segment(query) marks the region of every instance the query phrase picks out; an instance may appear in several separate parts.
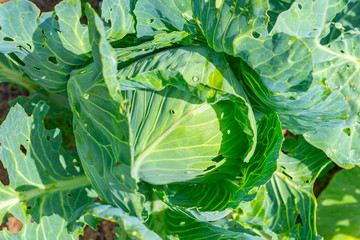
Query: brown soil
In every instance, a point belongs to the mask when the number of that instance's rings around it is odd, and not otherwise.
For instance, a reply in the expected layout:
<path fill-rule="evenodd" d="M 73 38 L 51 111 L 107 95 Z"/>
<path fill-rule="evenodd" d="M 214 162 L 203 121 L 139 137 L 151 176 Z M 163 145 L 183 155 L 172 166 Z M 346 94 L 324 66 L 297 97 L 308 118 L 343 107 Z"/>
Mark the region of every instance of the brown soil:
<path fill-rule="evenodd" d="M 342 170 L 343 169 L 336 165 L 335 164 L 334 168 L 330 169 L 327 174 L 326 177 L 326 179 L 322 182 L 320 182 L 318 178 L 315 182 L 313 191 L 316 197 L 317 198 L 326 187 L 329 183 L 332 178 L 338 171 Z"/>
<path fill-rule="evenodd" d="M 96 231 L 89 227 L 86 227 L 85 230 L 84 235 L 79 238 L 81 240 L 111 240 L 115 239 L 115 234 L 113 230 L 117 225 L 117 223 L 112 222 L 104 220 L 103 219 L 97 227 Z"/>

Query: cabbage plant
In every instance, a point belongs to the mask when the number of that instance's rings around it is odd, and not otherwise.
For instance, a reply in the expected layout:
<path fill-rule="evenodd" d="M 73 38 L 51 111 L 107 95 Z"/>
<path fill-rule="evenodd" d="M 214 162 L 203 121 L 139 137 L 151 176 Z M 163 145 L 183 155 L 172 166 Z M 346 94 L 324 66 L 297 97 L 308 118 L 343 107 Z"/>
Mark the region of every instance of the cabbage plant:
<path fill-rule="evenodd" d="M 317 232 L 316 213 L 317 201 L 313 191 L 314 184 L 321 171 L 327 171 L 332 164 L 348 169 L 360 164 L 360 104 L 359 97 L 360 35 L 358 30 L 360 7 L 357 1 L 341 0 L 104 0 L 98 10 L 77 0 L 64 0 L 53 11 L 43 13 L 32 3 L 25 0 L 14 0 L 0 6 L 0 82 L 11 82 L 29 90 L 30 96 L 17 98 L 10 103 L 12 107 L 0 130 L 0 159 L 9 174 L 9 185 L 0 185 L 0 220 L 11 214 L 24 223 L 22 230 L 15 235 L 6 230 L 0 231 L 0 239 L 77 239 L 86 225 L 95 228 L 102 218 L 118 223 L 115 233 L 118 239 L 323 239 Z M 296 136 L 283 137 L 283 129 Z M 350 231 L 347 236 L 360 237 Z"/>

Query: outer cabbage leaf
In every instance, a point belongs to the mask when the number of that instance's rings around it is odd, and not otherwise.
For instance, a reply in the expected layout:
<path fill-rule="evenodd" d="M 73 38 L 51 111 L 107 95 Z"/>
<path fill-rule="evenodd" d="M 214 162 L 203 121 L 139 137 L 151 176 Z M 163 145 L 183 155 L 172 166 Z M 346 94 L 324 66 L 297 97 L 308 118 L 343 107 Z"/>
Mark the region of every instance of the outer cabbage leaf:
<path fill-rule="evenodd" d="M 288 91 L 305 91 L 311 83 L 310 75 L 313 67 L 311 54 L 304 43 L 295 38 L 285 34 L 277 34 L 273 36 L 268 35 L 266 27 L 268 20 L 266 13 L 268 6 L 267 1 L 263 0 L 257 1 L 236 2 L 229 0 L 220 1 L 212 0 L 207 1 L 199 0 L 193 0 L 192 5 L 193 13 L 201 28 L 205 36 L 209 46 L 218 52 L 223 52 L 236 57 L 240 57 L 258 72 L 264 85 L 271 91 L 275 93 L 280 93 Z"/>
<path fill-rule="evenodd" d="M 315 133 L 309 133 L 304 136 L 310 143 L 324 151 L 334 162 L 342 167 L 349 168 L 354 166 L 360 164 L 360 99 L 359 95 L 360 75 L 360 52 L 357 46 L 360 42 L 360 34 L 356 33 L 345 33 L 338 38 L 324 47 L 318 43 L 314 52 L 315 59 L 317 60 L 314 75 L 317 82 L 322 82 L 333 90 L 338 90 L 346 97 L 351 109 L 351 113 L 348 119 L 335 128 L 330 128 L 319 131 Z"/>
<path fill-rule="evenodd" d="M 268 32 L 270 32 L 274 26 L 280 13 L 289 9 L 291 5 L 295 0 L 269 0 L 269 9 L 267 12 L 268 15 L 270 19 L 268 25 Z"/>
<path fill-rule="evenodd" d="M 80 2 L 72 0 L 62 2 L 56 6 L 56 12 L 43 13 L 39 17 L 40 11 L 33 3 L 23 0 L 16 0 L 0 5 L 0 52 L 6 54 L 9 59 L 11 59 L 39 85 L 52 92 L 60 92 L 66 90 L 66 85 L 69 73 L 75 68 L 89 58 L 86 54 L 90 49 L 88 39 L 87 28 L 81 25 L 79 19 L 81 15 L 81 9 Z"/>
<path fill-rule="evenodd" d="M 349 2 L 343 11 L 336 15 L 336 16 L 333 20 L 333 22 L 337 23 L 341 23 L 342 27 L 344 27 L 346 31 L 347 30 L 355 30 L 355 28 L 359 28 L 359 24 L 360 20 L 359 18 L 360 10 L 360 2 L 355 0 L 350 0 Z"/>
<path fill-rule="evenodd" d="M 293 239 L 320 239 L 316 232 L 315 214 L 316 208 L 316 199 L 312 191 L 315 180 L 322 169 L 330 162 L 324 153 L 309 144 L 301 137 L 297 140 L 290 137 L 285 140 L 282 150 L 287 154 L 280 153 L 280 157 L 278 161 L 278 168 L 270 181 L 265 185 L 260 188 L 255 199 L 251 202 L 240 204 L 241 212 L 240 221 L 251 226 L 257 226 L 267 234 L 272 233 L 274 236 L 281 235 L 286 238 Z"/>
<path fill-rule="evenodd" d="M 351 113 L 346 121 L 341 121 L 339 125 L 320 129 L 316 132 L 305 134 L 305 138 L 313 145 L 323 150 L 334 162 L 342 167 L 349 168 L 360 163 L 360 134 L 359 130 L 360 122 L 360 102 L 358 86 L 359 86 L 359 65 L 360 53 L 357 47 L 360 40 L 360 34 L 352 31 L 341 34 L 338 38 L 329 43 L 322 45 L 322 39 L 329 31 L 329 26 L 330 22 L 335 16 L 339 12 L 344 9 L 346 1 L 335 0 L 331 1 L 308 1 L 296 1 L 290 9 L 279 16 L 279 25 L 275 26 L 274 31 L 280 31 L 293 34 L 303 38 L 311 50 L 314 57 L 314 86 L 322 84 L 335 91 L 340 91 L 345 97 L 351 109 Z M 307 27 L 313 23 L 302 20 L 309 14 L 313 16 L 318 15 L 320 9 L 326 9 L 323 13 L 324 21 L 319 19 L 314 23 L 317 31 L 312 31 Z M 304 22 L 301 25 L 297 24 L 291 25 L 290 22 Z M 301 4 L 303 9 L 299 10 L 297 4 Z M 301 26 L 294 29 L 294 25 Z M 351 11 L 351 8 L 346 9 Z"/>
<path fill-rule="evenodd" d="M 334 18 L 337 13 L 341 12 L 349 1 L 350 0 L 320 0 L 316 1 L 308 0 L 296 0 L 292 5 L 290 9 L 280 14 L 279 18 L 274 27 L 273 32 L 283 32 L 296 37 L 300 39 L 316 37 L 317 36 L 327 34 L 329 30 L 330 21 Z"/>
<path fill-rule="evenodd" d="M 359 218 L 359 204 L 360 200 L 359 195 L 360 191 L 359 187 L 360 173 L 360 168 L 355 168 L 350 170 L 344 170 L 339 172 L 332 178 L 330 183 L 320 195 L 318 198 L 319 205 L 317 211 L 317 224 L 319 232 L 326 239 L 332 240 L 355 239 L 355 240 L 360 239 L 360 231 L 359 227 L 360 223 Z"/>
<path fill-rule="evenodd" d="M 23 72 L 3 54 L 1 52 L 0 55 L 0 82 L 11 82 L 19 85 L 24 87 L 28 89 L 36 89 L 38 88 L 35 82 L 31 81 L 27 75 Z"/>
<path fill-rule="evenodd" d="M 155 240 L 156 239 L 221 239 L 241 239 L 260 240 L 256 233 L 243 227 L 236 222 L 226 219 L 211 223 L 207 222 L 199 222 L 172 211 L 168 212 L 165 208 L 161 214 L 162 218 L 161 221 L 163 230 L 162 237 L 152 231 L 136 218 L 132 216 L 129 216 L 120 209 L 112 206 L 99 203 L 92 203 L 78 210 L 72 218 L 67 228 L 71 231 L 77 231 L 80 235 L 85 227 L 85 223 L 93 227 L 96 227 L 98 217 L 119 223 L 119 231 L 123 239 Z M 159 225 L 159 222 L 154 223 Z"/>
<path fill-rule="evenodd" d="M 90 226 L 95 229 L 98 224 L 98 219 L 106 219 L 113 222 L 117 222 L 120 226 L 121 231 L 126 234 L 123 239 L 150 240 L 161 240 L 161 238 L 154 232 L 149 229 L 136 217 L 127 215 L 124 211 L 119 208 L 114 207 L 103 203 L 98 202 L 88 204 L 77 210 L 71 218 L 67 227 L 71 232 L 77 231 L 78 235 L 83 234 L 83 230 L 86 224 Z"/>
<path fill-rule="evenodd" d="M 332 22 L 330 26 L 330 32 L 326 37 L 321 40 L 321 43 L 324 44 L 328 43 L 333 40 L 334 40 L 340 36 L 344 31 L 357 30 L 358 30 L 359 26 L 359 21 L 360 21 L 359 17 L 360 11 L 360 2 L 356 0 L 350 0 L 349 2 L 342 12 L 338 13 L 334 19 L 333 18 Z"/>
<path fill-rule="evenodd" d="M 343 119 L 346 119 L 350 110 L 342 94 L 338 92 L 333 92 L 328 88 L 324 86 L 317 86 L 308 90 L 308 91 L 299 93 L 295 96 L 280 96 L 282 95 L 273 96 L 261 83 L 258 75 L 254 70 L 250 69 L 248 65 L 241 61 L 241 67 L 239 71 L 241 71 L 238 75 L 242 74 L 242 78 L 245 84 L 251 88 L 248 89 L 248 96 L 256 103 L 252 105 L 257 110 L 261 112 L 267 112 L 269 107 L 277 111 L 283 127 L 290 130 L 295 133 L 303 133 L 311 130 L 314 131 L 340 125 L 343 123 Z"/>
<path fill-rule="evenodd" d="M 122 68 L 128 65 L 132 62 L 139 59 L 157 52 L 160 49 L 172 46 L 181 45 L 189 45 L 192 41 L 189 34 L 184 31 L 178 32 L 180 31 L 175 31 L 170 33 L 163 33 L 155 35 L 153 40 L 145 42 L 141 44 L 131 47 L 114 49 L 115 54 L 118 61 L 118 68 Z"/>
<path fill-rule="evenodd" d="M 30 91 L 30 96 L 24 97 L 26 96 L 20 96 L 13 100 L 9 102 L 9 106 L 15 106 L 16 104 L 20 104 L 28 115 L 31 115 L 36 105 L 40 101 L 44 101 L 48 106 L 52 106 L 46 116 L 47 118 L 56 119 L 61 119 L 72 120 L 72 113 L 69 104 L 68 100 L 65 96 L 58 94 L 47 92 L 43 89 L 39 89 L 36 91 Z"/>
<path fill-rule="evenodd" d="M 92 184 L 103 200 L 114 204 L 135 216 L 141 216 L 144 198 L 139 192 L 135 181 L 131 176 L 131 157 L 129 120 L 127 115 L 120 113 L 120 104 L 114 101 L 110 96 L 102 74 L 97 71 L 93 63 L 86 67 L 86 68 L 73 72 L 68 84 L 68 90 L 69 100 L 74 116 L 74 131 L 77 149 L 85 171 L 88 175 Z"/>
<path fill-rule="evenodd" d="M 197 29 L 195 22 L 192 18 L 191 4 L 191 0 L 138 0 L 134 11 L 137 21 L 136 29 L 138 38 L 148 38 L 160 33 L 170 32 L 175 31 L 185 31 L 192 35 L 196 35 Z"/>
<path fill-rule="evenodd" d="M 339 93 L 332 93 L 326 88 L 316 88 L 306 92 L 312 83 L 313 60 L 310 51 L 304 42 L 297 38 L 283 33 L 268 34 L 266 25 L 269 21 L 266 11 L 268 7 L 267 1 L 258 1 L 236 2 L 228 0 L 220 1 L 211 0 L 207 1 L 199 0 L 192 0 L 193 13 L 203 32 L 210 47 L 217 51 L 223 52 L 236 57 L 241 57 L 259 75 L 249 72 L 249 68 L 243 67 L 239 71 L 244 73 L 244 82 L 252 96 L 261 111 L 266 111 L 269 107 L 278 112 L 281 121 L 286 128 L 296 133 L 302 133 L 315 130 L 322 126 L 339 124 L 338 118 L 345 118 L 348 111 L 346 103 Z M 240 68 L 241 60 L 235 57 L 231 64 L 236 68 Z M 329 112 L 328 104 L 337 110 L 329 116 L 321 113 Z M 313 112 L 305 117 L 293 112 L 309 111 Z M 309 104 L 308 100 L 315 98 L 315 105 Z M 314 126 L 314 121 L 320 122 L 322 124 Z M 315 115 L 319 111 L 321 116 Z"/>
<path fill-rule="evenodd" d="M 125 35 L 135 33 L 135 21 L 133 13 L 134 8 L 136 0 L 103 0 L 101 7 L 101 12 L 103 20 L 108 23 L 112 26 L 107 29 L 106 34 L 110 41 L 115 41 L 123 38 Z"/>
<path fill-rule="evenodd" d="M 185 240 L 200 239 L 223 240 L 258 240 L 263 239 L 254 232 L 241 226 L 235 222 L 228 219 L 223 219 L 212 223 L 195 221 L 195 220 L 187 218 L 180 214 L 172 211 L 165 213 L 165 230 L 168 236 L 168 239 L 178 239 Z"/>
<path fill-rule="evenodd" d="M 18 234 L 14 235 L 4 230 L 0 232 L 0 239 L 53 239 L 57 237 L 61 239 L 76 239 L 76 235 L 67 233 L 64 229 L 67 221 L 74 210 L 94 199 L 91 193 L 88 179 L 77 165 L 79 164 L 77 158 L 61 148 L 61 134 L 59 129 L 51 130 L 46 130 L 42 123 L 49 107 L 41 102 L 35 106 L 33 116 L 28 116 L 20 105 L 13 107 L 8 116 L 1 126 L 0 133 L 0 159 L 8 171 L 10 183 L 9 187 L 0 185 L 0 220 L 2 220 L 6 212 L 10 212 L 17 218 L 24 223 L 23 229 Z"/>

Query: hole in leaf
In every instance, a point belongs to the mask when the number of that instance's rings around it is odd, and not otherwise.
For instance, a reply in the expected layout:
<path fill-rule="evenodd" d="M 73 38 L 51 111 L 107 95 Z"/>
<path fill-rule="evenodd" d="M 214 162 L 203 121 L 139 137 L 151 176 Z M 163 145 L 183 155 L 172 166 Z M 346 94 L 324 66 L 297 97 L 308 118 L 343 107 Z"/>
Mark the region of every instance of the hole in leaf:
<path fill-rule="evenodd" d="M 57 58 L 54 56 L 50 56 L 48 59 L 48 61 L 56 65 L 58 64 Z"/>
<path fill-rule="evenodd" d="M 41 69 L 35 66 L 33 66 L 34 69 L 39 70 Z"/>
<path fill-rule="evenodd" d="M 151 24 L 156 20 L 152 18 L 148 19 L 147 22 L 149 24 Z"/>
<path fill-rule="evenodd" d="M 174 109 L 171 109 L 170 112 L 171 114 L 175 114 L 176 113 Z"/>
<path fill-rule="evenodd" d="M 25 65 L 25 63 L 14 53 L 9 53 L 8 56 L 12 58 L 15 62 L 24 67 Z"/>
<path fill-rule="evenodd" d="M 340 53 L 344 54 L 344 50 L 340 50 Z"/>
<path fill-rule="evenodd" d="M 0 30 L 1 32 L 2 28 L 0 25 Z"/>
<path fill-rule="evenodd" d="M 33 206 L 29 205 L 27 207 L 28 210 L 32 209 L 32 207 Z"/>
<path fill-rule="evenodd" d="M 27 151 L 25 147 L 21 144 L 20 147 L 21 152 L 26 156 L 27 155 Z"/>
<path fill-rule="evenodd" d="M 81 164 L 75 160 L 73 162 L 72 160 L 72 165 L 79 167 L 81 166 Z"/>
<path fill-rule="evenodd" d="M 58 14 L 57 16 L 56 14 L 54 18 L 57 22 L 59 19 Z"/>
<path fill-rule="evenodd" d="M 221 155 L 218 156 L 212 159 L 212 161 L 213 161 L 217 163 L 224 159 L 225 158 Z"/>
<path fill-rule="evenodd" d="M 261 34 L 255 31 L 254 30 L 251 34 L 253 38 L 258 39 L 261 35 Z"/>
<path fill-rule="evenodd" d="M 351 129 L 350 128 L 346 128 L 342 130 L 344 131 L 343 132 L 349 136 L 351 135 Z"/>
<path fill-rule="evenodd" d="M 308 179 L 304 182 L 307 184 L 311 183 L 310 182 L 310 180 Z"/>
<path fill-rule="evenodd" d="M 67 194 L 68 197 L 72 197 L 72 194 L 70 193 Z"/>
<path fill-rule="evenodd" d="M 208 171 L 215 168 L 215 165 L 211 165 L 213 166 L 210 166 L 206 169 L 203 171 Z"/>
<path fill-rule="evenodd" d="M 293 180 L 292 176 L 289 175 L 286 171 L 282 171 L 283 174 L 291 180 Z"/>
<path fill-rule="evenodd" d="M 12 42 L 15 40 L 9 37 L 5 37 L 4 36 L 3 41 L 8 42 Z"/>
<path fill-rule="evenodd" d="M 113 10 L 111 7 L 109 11 L 112 12 Z"/>
<path fill-rule="evenodd" d="M 301 218 L 300 214 L 298 214 L 297 217 L 295 224 L 301 224 L 299 225 L 303 226 L 303 222 Z"/>
<path fill-rule="evenodd" d="M 2 184 L 6 186 L 9 185 L 9 181 L 10 183 L 7 170 L 5 169 L 1 161 L 0 162 L 0 173 L 2 177 L 1 176 L 1 180 L 0 178 Z"/>
<path fill-rule="evenodd" d="M 298 4 L 298 8 L 301 10 L 303 6 L 300 4 Z"/>
<path fill-rule="evenodd" d="M 50 141 L 51 137 L 50 139 L 50 136 L 47 135 L 46 137 L 47 141 Z"/>

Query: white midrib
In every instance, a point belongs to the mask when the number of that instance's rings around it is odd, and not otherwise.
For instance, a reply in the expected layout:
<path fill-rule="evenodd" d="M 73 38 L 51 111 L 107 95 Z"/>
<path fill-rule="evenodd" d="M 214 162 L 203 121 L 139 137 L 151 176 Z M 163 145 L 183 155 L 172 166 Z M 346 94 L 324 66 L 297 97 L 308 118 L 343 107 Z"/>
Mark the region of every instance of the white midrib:
<path fill-rule="evenodd" d="M 172 126 L 161 135 L 151 144 L 142 152 L 138 155 L 135 159 L 134 167 L 132 168 L 131 173 L 132 177 L 138 182 L 140 181 L 139 176 L 139 170 L 142 164 L 145 159 L 164 138 L 168 136 L 171 132 L 175 130 L 178 125 L 189 116 L 194 113 L 195 113 L 200 110 L 205 106 L 208 104 L 204 103 L 198 107 L 189 112 L 176 121 Z"/>
<path fill-rule="evenodd" d="M 90 184 L 89 180 L 86 175 L 83 175 L 69 179 L 62 180 L 52 184 L 45 185 L 44 184 L 42 188 L 38 188 L 16 194 L 11 193 L 12 196 L 13 194 L 13 198 L 4 202 L 0 201 L 0 209 L 4 209 L 8 207 L 16 204 L 23 201 L 27 201 L 38 196 L 40 196 L 46 194 L 50 194 L 61 191 L 65 191 L 83 187 Z"/>

